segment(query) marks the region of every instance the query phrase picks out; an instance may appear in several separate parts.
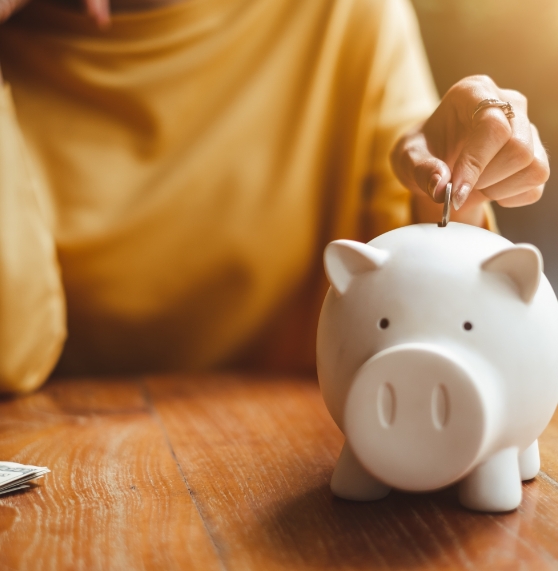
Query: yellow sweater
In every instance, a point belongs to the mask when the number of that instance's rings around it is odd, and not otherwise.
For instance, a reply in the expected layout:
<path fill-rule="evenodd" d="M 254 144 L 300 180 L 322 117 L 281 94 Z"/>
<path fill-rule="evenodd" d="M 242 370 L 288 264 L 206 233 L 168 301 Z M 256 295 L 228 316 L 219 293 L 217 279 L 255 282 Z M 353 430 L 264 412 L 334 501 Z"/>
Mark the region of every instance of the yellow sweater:
<path fill-rule="evenodd" d="M 189 0 L 155 10 L 115 15 L 111 29 L 101 33 L 81 13 L 41 0 L 35 0 L 0 29 L 0 60 L 6 84 L 0 108 L 0 391 L 28 391 L 47 378 L 65 345 L 59 371 L 73 375 L 195 369 L 242 363 L 268 367 L 301 368 L 312 366 L 315 325 L 325 286 L 320 258 L 326 242 L 339 237 L 371 239 L 374 235 L 410 222 L 409 196 L 391 174 L 387 155 L 399 132 L 431 112 L 437 102 L 414 17 L 405 0 Z"/>

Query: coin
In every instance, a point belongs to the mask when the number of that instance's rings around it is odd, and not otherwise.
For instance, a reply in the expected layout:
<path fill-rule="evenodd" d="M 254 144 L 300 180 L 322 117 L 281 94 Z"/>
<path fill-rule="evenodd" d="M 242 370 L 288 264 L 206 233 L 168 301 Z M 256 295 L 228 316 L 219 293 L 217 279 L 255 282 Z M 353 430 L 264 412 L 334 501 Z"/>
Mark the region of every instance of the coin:
<path fill-rule="evenodd" d="M 450 212 L 451 198 L 452 184 L 453 183 L 449 182 L 446 187 L 444 204 L 442 217 L 442 221 L 437 226 L 443 227 L 447 226 L 450 220 Z"/>

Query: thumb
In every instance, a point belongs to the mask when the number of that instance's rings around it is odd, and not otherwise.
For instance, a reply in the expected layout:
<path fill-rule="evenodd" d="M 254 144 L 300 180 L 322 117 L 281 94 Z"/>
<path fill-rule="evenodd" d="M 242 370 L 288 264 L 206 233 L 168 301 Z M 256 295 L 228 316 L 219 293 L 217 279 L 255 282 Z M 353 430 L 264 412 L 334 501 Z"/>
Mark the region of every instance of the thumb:
<path fill-rule="evenodd" d="M 451 179 L 451 171 L 445 162 L 431 154 L 423 133 L 419 132 L 408 138 L 403 138 L 395 148 L 391 156 L 392 166 L 396 175 L 405 186 L 417 193 L 423 192 L 430 196 L 435 202 L 444 202 L 444 189 Z"/>
<path fill-rule="evenodd" d="M 425 156 L 421 161 L 417 163 L 414 169 L 416 185 L 436 202 L 443 202 L 444 200 L 446 185 L 451 181 L 451 173 L 446 163 L 430 155 L 427 157 Z"/>

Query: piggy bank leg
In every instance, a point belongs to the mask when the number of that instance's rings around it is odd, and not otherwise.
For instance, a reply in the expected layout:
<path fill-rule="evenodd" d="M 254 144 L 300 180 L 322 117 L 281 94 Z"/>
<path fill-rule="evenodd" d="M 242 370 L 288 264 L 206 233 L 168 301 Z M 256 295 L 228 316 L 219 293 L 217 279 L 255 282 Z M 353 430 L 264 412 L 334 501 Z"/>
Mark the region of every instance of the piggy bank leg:
<path fill-rule="evenodd" d="M 377 480 L 366 471 L 358 461 L 346 443 L 345 443 L 333 473 L 331 481 L 331 489 L 334 495 L 347 500 L 365 501 L 376 500 L 383 498 L 389 493 L 390 488 Z"/>
<path fill-rule="evenodd" d="M 526 450 L 519 455 L 519 466 L 521 478 L 523 481 L 533 479 L 538 473 L 540 469 L 540 458 L 539 453 L 538 442 L 536 439 Z"/>
<path fill-rule="evenodd" d="M 521 478 L 519 469 L 518 454 L 517 448 L 513 447 L 499 451 L 478 467 L 459 484 L 459 499 L 462 505 L 473 510 L 491 512 L 500 512 L 509 511 L 517 508 L 521 501 L 522 495 Z"/>

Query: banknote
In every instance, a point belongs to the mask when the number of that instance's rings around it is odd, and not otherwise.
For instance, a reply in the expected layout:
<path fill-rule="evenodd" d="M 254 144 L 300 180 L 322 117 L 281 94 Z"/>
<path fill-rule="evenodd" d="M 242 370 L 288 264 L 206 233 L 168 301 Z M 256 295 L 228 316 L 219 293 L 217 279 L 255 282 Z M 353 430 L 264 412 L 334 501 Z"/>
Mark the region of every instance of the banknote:
<path fill-rule="evenodd" d="M 0 461 L 0 495 L 30 487 L 27 483 L 43 476 L 50 471 L 48 468 L 29 465 L 25 465 L 17 463 L 4 461 Z"/>

